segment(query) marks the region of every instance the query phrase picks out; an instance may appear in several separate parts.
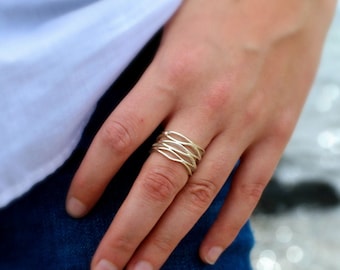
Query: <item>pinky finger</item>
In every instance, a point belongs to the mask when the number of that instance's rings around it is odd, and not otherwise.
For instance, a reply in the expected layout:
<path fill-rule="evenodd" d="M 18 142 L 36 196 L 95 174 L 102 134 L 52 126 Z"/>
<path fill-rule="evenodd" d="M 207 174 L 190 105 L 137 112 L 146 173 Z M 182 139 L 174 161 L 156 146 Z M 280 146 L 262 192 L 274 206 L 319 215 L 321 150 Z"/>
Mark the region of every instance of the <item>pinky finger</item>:
<path fill-rule="evenodd" d="M 200 256 L 205 263 L 214 264 L 222 253 L 234 240 L 243 226 L 249 218 L 260 198 L 263 191 L 270 179 L 280 158 L 281 152 L 275 147 L 266 143 L 266 145 L 258 144 L 254 147 L 249 149 L 242 157 L 242 161 L 234 177 L 231 189 L 217 219 L 206 236 L 200 248 Z"/>

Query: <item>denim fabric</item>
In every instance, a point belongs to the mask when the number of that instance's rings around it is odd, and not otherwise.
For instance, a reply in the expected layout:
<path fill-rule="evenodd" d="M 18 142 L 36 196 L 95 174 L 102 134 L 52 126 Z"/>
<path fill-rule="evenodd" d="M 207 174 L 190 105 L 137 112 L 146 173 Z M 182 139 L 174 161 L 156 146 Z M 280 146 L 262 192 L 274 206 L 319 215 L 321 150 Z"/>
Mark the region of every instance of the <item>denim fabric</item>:
<path fill-rule="evenodd" d="M 16 200 L 0 211 L 0 270 L 47 269 L 51 270 L 74 269 L 89 269 L 91 258 L 98 244 L 118 209 L 128 192 L 140 168 L 147 157 L 152 144 L 160 132 L 160 128 L 133 154 L 114 178 L 97 205 L 84 219 L 74 219 L 68 216 L 65 211 L 65 197 L 72 178 L 93 137 L 103 122 L 112 110 L 133 86 L 150 62 L 158 46 L 160 35 L 157 35 L 143 50 L 114 84 L 110 88 L 99 102 L 97 108 L 83 133 L 82 138 L 72 155 L 64 165 L 22 197 Z M 162 269 L 220 269 L 243 270 L 251 269 L 249 255 L 251 249 L 253 245 L 253 236 L 248 222 L 243 228 L 235 241 L 224 253 L 215 266 L 209 266 L 202 263 L 198 256 L 198 247 L 205 234 L 214 220 L 223 202 L 232 181 L 229 179 L 224 187 L 208 210 L 175 250 Z"/>

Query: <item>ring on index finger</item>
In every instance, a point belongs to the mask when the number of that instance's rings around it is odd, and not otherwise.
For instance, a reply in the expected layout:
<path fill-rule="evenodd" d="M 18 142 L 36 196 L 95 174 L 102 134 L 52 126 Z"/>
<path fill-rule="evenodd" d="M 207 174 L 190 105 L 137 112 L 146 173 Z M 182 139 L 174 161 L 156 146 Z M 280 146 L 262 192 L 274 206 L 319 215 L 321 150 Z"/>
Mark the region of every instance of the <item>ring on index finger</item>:
<path fill-rule="evenodd" d="M 180 163 L 185 167 L 190 177 L 196 169 L 199 162 L 202 158 L 205 150 L 185 136 L 178 132 L 172 131 L 163 131 L 158 137 L 156 142 L 152 146 L 152 150 L 158 152 L 167 158 L 173 161 Z"/>

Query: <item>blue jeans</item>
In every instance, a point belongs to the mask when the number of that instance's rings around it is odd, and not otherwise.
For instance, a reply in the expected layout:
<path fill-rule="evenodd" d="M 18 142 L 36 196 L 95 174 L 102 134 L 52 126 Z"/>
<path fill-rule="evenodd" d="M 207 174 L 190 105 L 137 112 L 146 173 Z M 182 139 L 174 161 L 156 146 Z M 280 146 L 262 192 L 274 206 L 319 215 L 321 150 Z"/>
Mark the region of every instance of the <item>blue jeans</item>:
<path fill-rule="evenodd" d="M 26 194 L 13 202 L 5 208 L 0 210 L 0 269 L 6 270 L 41 269 L 57 270 L 68 269 L 89 269 L 91 258 L 106 230 L 111 222 L 134 181 L 140 168 L 147 157 L 152 144 L 161 130 L 160 128 L 133 154 L 114 178 L 97 205 L 84 219 L 73 219 L 66 214 L 64 204 L 67 191 L 73 176 L 97 130 L 112 110 L 133 86 L 150 62 L 159 44 L 160 35 L 156 35 L 111 87 L 99 102 L 97 108 L 83 133 L 81 140 L 70 158 L 57 171 L 35 186 Z M 231 182 L 232 175 L 210 207 L 195 226 L 174 251 L 162 269 L 219 269 L 246 270 L 251 269 L 249 254 L 254 242 L 249 223 L 244 226 L 235 241 L 223 254 L 215 266 L 209 266 L 202 263 L 198 256 L 198 249 L 201 241 L 214 220 L 228 192 Z"/>

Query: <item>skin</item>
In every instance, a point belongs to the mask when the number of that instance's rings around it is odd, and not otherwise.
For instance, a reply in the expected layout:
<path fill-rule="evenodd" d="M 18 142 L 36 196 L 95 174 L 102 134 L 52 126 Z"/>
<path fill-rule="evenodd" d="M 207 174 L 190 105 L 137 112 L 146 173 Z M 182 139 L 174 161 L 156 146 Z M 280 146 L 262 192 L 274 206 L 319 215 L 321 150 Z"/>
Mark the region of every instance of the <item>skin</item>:
<path fill-rule="evenodd" d="M 291 0 L 266 1 L 186 0 L 165 28 L 161 44 L 155 58 L 138 83 L 107 119 L 97 134 L 73 180 L 68 194 L 66 206 L 68 213 L 74 217 L 81 217 L 87 214 L 96 203 L 112 177 L 132 153 L 151 133 L 161 122 L 166 130 L 172 130 L 182 133 L 207 151 L 194 174 L 189 178 L 185 166 L 169 160 L 157 152 L 153 152 L 145 163 L 130 192 L 101 242 L 92 260 L 91 269 L 133 269 L 137 266 L 152 267 L 139 269 L 159 269 L 179 242 L 188 232 L 208 207 L 226 180 L 237 160 L 241 158 L 241 164 L 235 176 L 231 190 L 219 215 L 201 245 L 200 256 L 206 263 L 213 264 L 223 250 L 229 246 L 251 214 L 272 174 L 293 131 L 316 72 L 324 39 L 334 11 L 335 1 Z"/>

